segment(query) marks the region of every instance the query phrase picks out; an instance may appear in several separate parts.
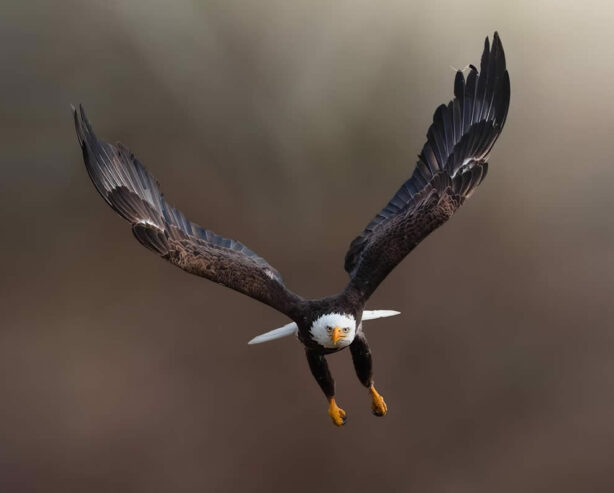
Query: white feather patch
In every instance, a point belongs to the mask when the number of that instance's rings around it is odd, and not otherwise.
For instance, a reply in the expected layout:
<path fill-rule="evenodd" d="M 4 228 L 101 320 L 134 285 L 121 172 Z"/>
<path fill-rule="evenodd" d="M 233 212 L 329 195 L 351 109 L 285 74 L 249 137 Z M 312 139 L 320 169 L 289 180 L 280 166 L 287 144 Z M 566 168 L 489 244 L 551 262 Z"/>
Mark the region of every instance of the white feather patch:
<path fill-rule="evenodd" d="M 292 322 L 280 328 L 275 329 L 257 336 L 248 342 L 249 345 L 257 344 L 270 341 L 297 333 L 298 328 L 296 323 Z"/>
<path fill-rule="evenodd" d="M 400 314 L 400 312 L 392 310 L 363 310 L 362 320 L 369 320 L 394 316 Z"/>
<path fill-rule="evenodd" d="M 149 219 L 139 219 L 139 220 L 136 224 L 146 225 L 149 226 L 153 227 L 158 230 L 163 231 L 163 229 L 157 224 L 153 222 Z"/>

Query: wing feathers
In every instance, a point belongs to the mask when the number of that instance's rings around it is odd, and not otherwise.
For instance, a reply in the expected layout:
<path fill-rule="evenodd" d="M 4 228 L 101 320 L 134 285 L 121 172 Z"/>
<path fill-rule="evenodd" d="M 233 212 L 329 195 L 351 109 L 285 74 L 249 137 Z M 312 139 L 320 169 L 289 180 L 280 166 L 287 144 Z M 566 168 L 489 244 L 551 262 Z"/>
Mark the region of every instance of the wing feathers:
<path fill-rule="evenodd" d="M 163 230 L 152 224 L 146 221 L 141 221 L 132 225 L 132 230 L 134 235 L 141 244 L 163 257 L 169 254 L 168 239 Z"/>
<path fill-rule="evenodd" d="M 113 209 L 132 224 L 132 232 L 139 242 L 184 270 L 227 286 L 269 305 L 290 316 L 301 299 L 285 287 L 279 273 L 263 259 L 238 241 L 220 236 L 190 221 L 179 211 L 166 202 L 157 182 L 131 152 L 120 144 L 114 146 L 98 139 L 94 133 L 82 107 L 78 111 L 73 108 L 78 141 L 81 146 L 87 171 L 98 192 Z"/>
<path fill-rule="evenodd" d="M 426 236 L 449 218 L 465 199 L 471 195 L 486 176 L 488 155 L 501 132 L 507 115 L 510 97 L 510 86 L 503 48 L 496 32 L 491 45 L 486 37 L 479 71 L 471 64 L 466 78 L 460 70 L 456 72 L 454 82 L 454 99 L 447 105 L 440 105 L 435 111 L 432 124 L 427 133 L 427 138 L 411 178 L 403 185 L 387 205 L 351 244 L 345 260 L 345 267 L 351 278 L 348 289 L 357 291 L 365 301 L 388 273 Z"/>

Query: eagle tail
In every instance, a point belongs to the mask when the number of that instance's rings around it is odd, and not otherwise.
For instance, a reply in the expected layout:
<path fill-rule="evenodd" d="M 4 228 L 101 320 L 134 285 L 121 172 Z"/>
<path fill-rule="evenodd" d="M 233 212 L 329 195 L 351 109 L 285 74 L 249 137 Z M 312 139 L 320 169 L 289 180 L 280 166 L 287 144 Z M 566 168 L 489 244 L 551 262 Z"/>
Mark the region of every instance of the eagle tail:
<path fill-rule="evenodd" d="M 292 322 L 280 328 L 275 329 L 260 335 L 252 339 L 247 343 L 250 345 L 257 344 L 277 339 L 297 333 L 298 328 L 296 323 Z"/>
<path fill-rule="evenodd" d="M 400 314 L 400 312 L 392 310 L 364 310 L 362 316 L 362 321 L 394 316 Z"/>

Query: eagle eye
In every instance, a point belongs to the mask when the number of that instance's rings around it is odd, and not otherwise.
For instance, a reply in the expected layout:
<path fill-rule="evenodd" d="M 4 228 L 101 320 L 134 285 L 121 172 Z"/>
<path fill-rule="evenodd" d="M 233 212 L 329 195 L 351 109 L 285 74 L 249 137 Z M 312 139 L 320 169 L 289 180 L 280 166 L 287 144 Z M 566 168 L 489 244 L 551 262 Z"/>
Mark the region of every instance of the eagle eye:
<path fill-rule="evenodd" d="M 343 329 L 344 334 L 345 333 L 348 333 L 349 331 L 349 327 L 348 329 L 347 327 Z"/>

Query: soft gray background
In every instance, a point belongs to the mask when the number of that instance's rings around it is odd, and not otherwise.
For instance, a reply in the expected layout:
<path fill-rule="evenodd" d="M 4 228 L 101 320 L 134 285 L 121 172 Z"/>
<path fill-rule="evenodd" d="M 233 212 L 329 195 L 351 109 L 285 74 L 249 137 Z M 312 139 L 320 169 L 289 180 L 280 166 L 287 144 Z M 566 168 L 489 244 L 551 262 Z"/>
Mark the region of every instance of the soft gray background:
<path fill-rule="evenodd" d="M 1 225 L 0 334 L 0 489 L 7 492 L 384 491 L 447 492 L 610 492 L 614 490 L 614 305 L 613 146 L 614 7 L 610 1 L 313 1 L 28 1 L 4 0 L 0 20 Z M 512 80 L 512 101 L 507 126 L 492 155 L 489 177 L 453 220 L 426 240 L 380 287 L 369 308 L 399 309 L 403 316 L 366 324 L 375 357 L 377 383 L 391 410 L 380 420 L 370 415 L 368 395 L 355 379 L 348 352 L 331 357 L 340 403 L 350 414 L 345 429 L 334 429 L 326 413 L 326 402 L 310 375 L 300 346 L 291 338 L 252 348 L 245 344 L 254 335 L 287 323 L 283 316 L 247 298 L 176 269 L 142 248 L 132 237 L 128 226 L 98 198 L 84 171 L 68 105 L 83 102 L 100 136 L 126 143 L 159 179 L 168 198 L 193 220 L 248 244 L 280 270 L 291 288 L 306 296 L 326 296 L 344 287 L 343 256 L 351 240 L 410 174 L 435 107 L 452 97 L 453 68 L 479 62 L 484 36 L 500 31 Z"/>

